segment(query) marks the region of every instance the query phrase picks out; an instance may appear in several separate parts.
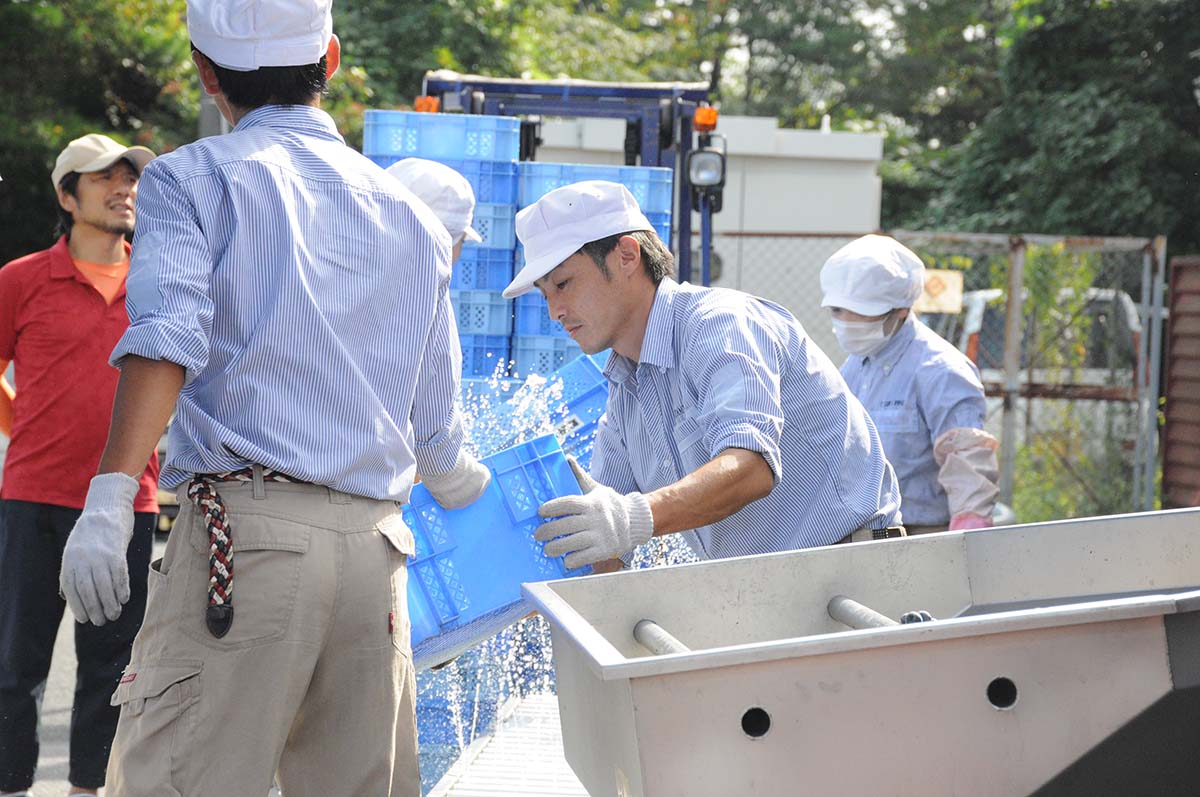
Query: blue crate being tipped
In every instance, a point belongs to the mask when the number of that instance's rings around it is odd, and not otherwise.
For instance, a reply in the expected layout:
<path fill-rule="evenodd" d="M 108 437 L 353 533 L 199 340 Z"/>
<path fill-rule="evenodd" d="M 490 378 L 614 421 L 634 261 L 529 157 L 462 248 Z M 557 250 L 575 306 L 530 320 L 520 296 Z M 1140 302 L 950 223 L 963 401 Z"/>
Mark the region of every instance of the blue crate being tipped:
<path fill-rule="evenodd" d="M 407 597 L 412 628 L 413 659 L 418 669 L 441 663 L 490 637 L 532 610 L 521 596 L 521 582 L 550 580 L 589 573 L 591 568 L 567 570 L 561 558 L 548 559 L 532 531 L 543 522 L 537 512 L 541 504 L 554 497 L 579 493 L 578 485 L 556 438 L 551 434 L 483 458 L 494 476 L 483 496 L 468 508 L 450 511 L 437 504 L 423 485 L 415 486 L 403 515 L 416 537 L 416 553 L 409 562 Z"/>
<path fill-rule="evenodd" d="M 608 381 L 603 372 L 610 352 L 606 351 L 593 355 L 583 355 L 568 363 L 556 371 L 551 378 L 559 378 L 562 382 L 562 405 L 566 414 L 556 430 L 565 452 L 573 456 L 585 470 L 590 470 L 595 435 L 599 421 L 606 409 L 608 393 Z"/>

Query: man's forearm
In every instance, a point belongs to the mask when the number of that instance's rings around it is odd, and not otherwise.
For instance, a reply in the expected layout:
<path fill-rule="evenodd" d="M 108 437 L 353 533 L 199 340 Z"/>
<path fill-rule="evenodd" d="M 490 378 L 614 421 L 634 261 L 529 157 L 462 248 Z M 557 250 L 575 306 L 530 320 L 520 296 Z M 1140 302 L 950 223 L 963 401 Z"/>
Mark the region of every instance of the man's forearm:
<path fill-rule="evenodd" d="M 107 443 L 97 473 L 122 472 L 136 479 L 141 476 L 175 408 L 185 377 L 185 368 L 169 361 L 148 359 L 128 354 L 122 361 L 120 376 L 114 402 L 112 420 Z"/>
<path fill-rule="evenodd" d="M 747 450 L 731 448 L 723 451 L 711 461 L 679 481 L 648 494 L 648 499 L 654 519 L 654 535 L 658 536 L 697 528 L 717 522 L 733 514 L 748 504 L 769 494 L 774 482 L 770 467 L 760 453 Z"/>

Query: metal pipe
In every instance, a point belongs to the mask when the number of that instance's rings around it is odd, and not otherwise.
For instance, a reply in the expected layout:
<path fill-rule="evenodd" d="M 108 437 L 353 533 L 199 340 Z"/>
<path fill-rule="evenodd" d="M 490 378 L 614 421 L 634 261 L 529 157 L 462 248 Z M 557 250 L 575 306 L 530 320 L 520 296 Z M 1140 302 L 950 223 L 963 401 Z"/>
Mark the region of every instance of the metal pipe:
<path fill-rule="evenodd" d="M 691 652 L 690 649 L 656 623 L 648 619 L 643 619 L 636 624 L 633 631 L 633 635 L 636 641 L 652 653 L 656 655 L 665 655 Z"/>
<path fill-rule="evenodd" d="M 1151 246 L 1147 245 L 1143 251 L 1142 262 L 1141 292 L 1139 308 L 1141 331 L 1138 337 L 1138 347 L 1135 374 L 1135 394 L 1137 398 L 1137 415 L 1134 462 L 1133 509 L 1146 509 L 1143 490 L 1144 469 L 1149 467 L 1149 459 L 1146 455 L 1146 439 L 1148 431 L 1149 399 L 1149 349 L 1151 316 L 1150 305 L 1151 281 L 1152 277 L 1151 264 L 1153 256 Z"/>
<path fill-rule="evenodd" d="M 1151 298 L 1152 306 L 1150 357 L 1150 383 L 1147 391 L 1150 402 L 1147 426 L 1149 432 L 1146 442 L 1145 458 L 1146 464 L 1143 503 L 1147 511 L 1154 508 L 1158 455 L 1158 429 L 1157 418 L 1162 356 L 1166 266 L 1165 255 L 1167 242 L 1165 236 L 1157 236 L 1154 240 L 1154 275 Z"/>
<path fill-rule="evenodd" d="M 831 618 L 856 630 L 895 626 L 900 624 L 890 618 L 878 612 L 843 595 L 836 595 L 828 603 L 827 610 Z"/>
<path fill-rule="evenodd" d="M 1005 388 L 1003 402 L 1002 431 L 1000 453 L 1001 476 L 1000 485 L 1000 498 L 1005 504 L 1012 505 L 1015 479 L 1016 437 L 1016 422 L 1015 413 L 1020 390 L 1020 370 L 1022 331 L 1024 326 L 1023 309 L 1023 283 L 1026 249 L 1024 239 L 1014 235 L 1010 240 L 1010 264 L 1008 280 L 1004 354 Z"/>

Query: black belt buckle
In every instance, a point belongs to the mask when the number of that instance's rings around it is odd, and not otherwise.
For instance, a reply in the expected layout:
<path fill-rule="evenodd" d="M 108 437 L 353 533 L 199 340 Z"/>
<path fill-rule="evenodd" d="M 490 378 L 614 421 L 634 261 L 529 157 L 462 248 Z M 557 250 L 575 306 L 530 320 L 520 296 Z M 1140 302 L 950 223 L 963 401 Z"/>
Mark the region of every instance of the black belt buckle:
<path fill-rule="evenodd" d="M 872 529 L 872 540 L 895 539 L 905 537 L 906 533 L 903 526 L 894 526 L 878 529 Z"/>

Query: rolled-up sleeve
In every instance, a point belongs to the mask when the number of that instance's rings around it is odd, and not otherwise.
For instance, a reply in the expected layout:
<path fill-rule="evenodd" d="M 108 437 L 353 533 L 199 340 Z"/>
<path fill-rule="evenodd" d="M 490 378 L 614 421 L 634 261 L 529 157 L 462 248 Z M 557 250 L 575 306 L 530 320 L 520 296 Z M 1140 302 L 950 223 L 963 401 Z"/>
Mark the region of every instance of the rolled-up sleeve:
<path fill-rule="evenodd" d="M 139 180 L 137 206 L 137 225 L 126 288 L 126 305 L 131 324 L 111 354 L 110 363 L 119 368 L 124 357 L 131 354 L 154 360 L 170 361 L 186 368 L 185 382 L 191 382 L 208 363 L 212 318 L 211 279 L 214 267 L 212 253 L 201 229 L 192 201 L 163 162 L 156 160 L 147 165 Z"/>
<path fill-rule="evenodd" d="M 418 472 L 423 475 L 448 473 L 454 469 L 464 437 L 459 398 L 462 357 L 455 317 L 449 294 L 449 250 L 441 242 L 435 242 L 439 281 L 434 319 L 423 354 L 413 407 L 412 423 L 415 443 L 415 456 Z"/>
<path fill-rule="evenodd" d="M 730 447 L 759 452 L 767 462 L 777 484 L 783 473 L 780 444 L 784 419 L 780 390 L 783 356 L 783 346 L 776 331 L 771 328 L 758 308 L 742 313 L 730 308 L 717 308 L 706 313 L 684 347 L 679 365 L 681 373 L 694 384 L 699 403 L 697 412 L 710 458 Z"/>

